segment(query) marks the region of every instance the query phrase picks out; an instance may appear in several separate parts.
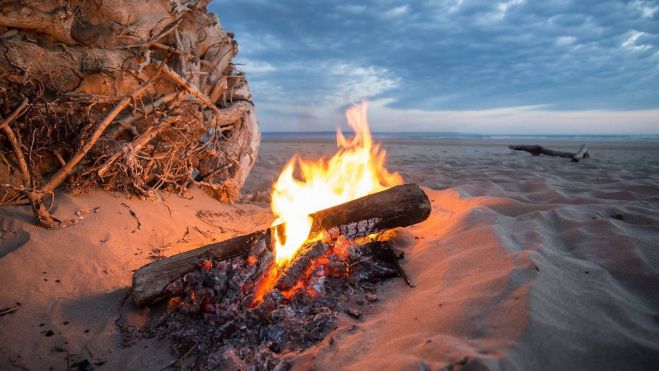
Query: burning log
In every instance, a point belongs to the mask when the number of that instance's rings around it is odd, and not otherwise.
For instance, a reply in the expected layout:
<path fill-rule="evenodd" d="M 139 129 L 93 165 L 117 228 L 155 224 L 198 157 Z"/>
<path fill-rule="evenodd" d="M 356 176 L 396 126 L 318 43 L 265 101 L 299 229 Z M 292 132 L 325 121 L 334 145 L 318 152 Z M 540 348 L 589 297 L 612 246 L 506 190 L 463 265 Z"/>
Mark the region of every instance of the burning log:
<path fill-rule="evenodd" d="M 508 146 L 510 149 L 518 151 L 525 151 L 530 153 L 534 156 L 539 156 L 540 154 L 557 157 L 570 158 L 573 162 L 577 162 L 580 160 L 590 158 L 590 156 L 588 152 L 588 148 L 586 144 L 582 144 L 580 148 L 576 153 L 570 152 L 552 150 L 538 145 L 512 145 Z"/>
<path fill-rule="evenodd" d="M 309 246 L 298 254 L 299 258 L 294 260 L 281 275 L 276 282 L 275 287 L 282 291 L 290 290 L 295 284 L 303 273 L 309 268 L 312 263 L 312 260 L 317 258 L 324 254 L 330 248 L 327 244 L 321 241 L 317 241 Z"/>
<path fill-rule="evenodd" d="M 312 239 L 324 232 L 349 238 L 364 237 L 374 233 L 398 227 L 404 227 L 421 222 L 429 216 L 431 208 L 427 195 L 415 184 L 404 184 L 311 214 L 313 221 L 310 237 Z M 266 230 L 255 232 L 198 248 L 157 261 L 142 267 L 133 274 L 133 299 L 137 305 L 145 305 L 168 296 L 164 290 L 167 285 L 183 275 L 193 270 L 200 258 L 209 256 L 218 260 L 247 255 L 251 248 L 260 241 L 265 241 L 266 246 L 270 248 L 272 233 L 283 225 L 277 225 Z"/>

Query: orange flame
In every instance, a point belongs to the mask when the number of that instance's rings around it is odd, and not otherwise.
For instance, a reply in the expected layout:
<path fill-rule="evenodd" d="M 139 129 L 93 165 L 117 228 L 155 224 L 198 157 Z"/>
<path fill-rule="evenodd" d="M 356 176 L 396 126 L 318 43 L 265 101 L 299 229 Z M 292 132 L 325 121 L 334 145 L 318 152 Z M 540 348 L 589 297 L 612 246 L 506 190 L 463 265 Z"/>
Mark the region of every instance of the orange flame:
<path fill-rule="evenodd" d="M 285 166 L 273 187 L 271 208 L 276 218 L 273 225 L 284 223 L 283 233 L 277 233 L 275 237 L 275 261 L 277 266 L 282 266 L 291 260 L 302 245 L 309 237 L 312 224 L 311 213 L 343 203 L 402 183 L 402 177 L 396 173 L 390 173 L 385 167 L 386 153 L 378 144 L 374 144 L 367 121 L 367 103 L 354 106 L 346 111 L 347 122 L 355 133 L 355 137 L 348 140 L 338 128 L 337 133 L 337 143 L 338 151 L 329 160 L 321 159 L 315 161 L 302 159 L 296 155 Z M 293 176 L 299 166 L 300 180 Z"/>

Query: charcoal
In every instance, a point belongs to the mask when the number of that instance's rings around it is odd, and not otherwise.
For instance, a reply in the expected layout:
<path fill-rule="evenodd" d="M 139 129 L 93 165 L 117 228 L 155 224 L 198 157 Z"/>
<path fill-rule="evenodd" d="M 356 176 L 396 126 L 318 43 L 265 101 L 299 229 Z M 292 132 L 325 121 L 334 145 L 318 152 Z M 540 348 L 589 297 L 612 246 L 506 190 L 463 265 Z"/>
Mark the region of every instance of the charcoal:
<path fill-rule="evenodd" d="M 167 301 L 167 311 L 153 323 L 148 331 L 141 331 L 135 336 L 169 338 L 178 357 L 186 354 L 186 361 L 180 368 L 264 370 L 288 370 L 293 366 L 283 359 L 288 353 L 300 351 L 316 344 L 336 329 L 340 311 L 358 320 L 363 316 L 361 311 L 348 305 L 378 301 L 376 284 L 385 279 L 398 276 L 395 260 L 399 258 L 385 242 L 372 241 L 359 245 L 330 229 L 329 240 L 308 243 L 293 261 L 278 272 L 272 288 L 255 302 L 255 291 L 262 277 L 272 270 L 274 257 L 264 240 L 255 244 L 247 257 L 237 257 L 226 260 L 200 259 L 195 270 L 169 284 L 167 290 L 176 296 Z M 364 228 L 363 223 L 343 227 L 360 234 Z"/>
<path fill-rule="evenodd" d="M 269 340 L 277 342 L 281 341 L 282 337 L 286 331 L 286 328 L 280 325 L 273 325 L 268 327 L 267 335 Z"/>
<path fill-rule="evenodd" d="M 362 315 L 362 312 L 355 308 L 349 307 L 348 307 L 343 311 L 347 314 L 356 319 L 360 319 Z"/>
<path fill-rule="evenodd" d="M 369 302 L 374 302 L 378 301 L 378 296 L 374 294 L 368 294 L 368 293 L 364 295 L 364 298 Z"/>

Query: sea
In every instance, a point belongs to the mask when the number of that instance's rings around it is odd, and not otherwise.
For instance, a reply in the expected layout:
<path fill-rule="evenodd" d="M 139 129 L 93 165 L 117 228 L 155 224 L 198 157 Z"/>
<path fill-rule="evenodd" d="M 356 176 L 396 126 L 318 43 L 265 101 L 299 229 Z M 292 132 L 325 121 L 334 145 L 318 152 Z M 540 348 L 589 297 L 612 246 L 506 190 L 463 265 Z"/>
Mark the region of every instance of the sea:
<path fill-rule="evenodd" d="M 659 141 L 659 135 L 601 135 L 593 134 L 589 135 L 549 134 L 481 134 L 465 133 L 443 132 L 372 132 L 373 137 L 378 140 L 397 139 L 408 139 L 431 140 L 445 139 L 448 140 L 531 140 L 584 141 L 588 142 L 611 141 Z M 262 133 L 263 139 L 282 139 L 291 138 L 302 139 L 306 138 L 313 139 L 332 139 L 336 137 L 336 132 L 332 131 L 319 131 L 317 132 L 266 132 Z M 343 132 L 347 136 L 351 136 L 354 134 L 349 132 Z"/>

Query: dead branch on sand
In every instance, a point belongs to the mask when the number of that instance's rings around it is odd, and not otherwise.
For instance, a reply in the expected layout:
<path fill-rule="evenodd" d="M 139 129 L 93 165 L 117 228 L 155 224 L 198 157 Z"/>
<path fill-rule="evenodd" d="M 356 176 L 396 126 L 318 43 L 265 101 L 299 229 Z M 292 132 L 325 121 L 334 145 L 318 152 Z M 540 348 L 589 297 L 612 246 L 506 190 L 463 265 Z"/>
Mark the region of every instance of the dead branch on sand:
<path fill-rule="evenodd" d="M 577 152 L 569 152 L 552 150 L 538 145 L 509 145 L 508 147 L 512 150 L 521 151 L 525 151 L 530 153 L 534 156 L 544 155 L 557 157 L 570 158 L 573 162 L 577 162 L 583 159 L 591 158 L 588 152 L 588 148 L 586 144 L 582 144 L 580 148 Z"/>

